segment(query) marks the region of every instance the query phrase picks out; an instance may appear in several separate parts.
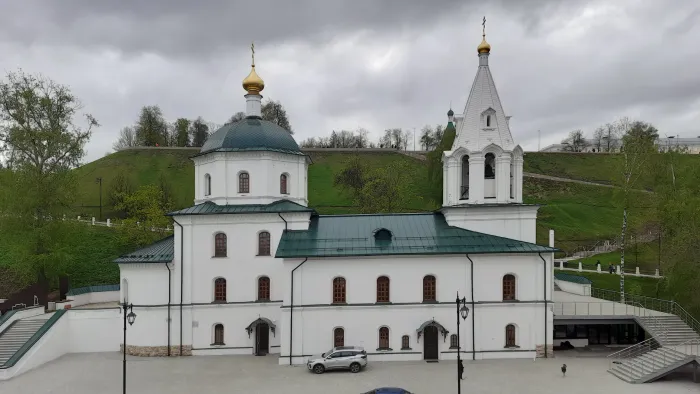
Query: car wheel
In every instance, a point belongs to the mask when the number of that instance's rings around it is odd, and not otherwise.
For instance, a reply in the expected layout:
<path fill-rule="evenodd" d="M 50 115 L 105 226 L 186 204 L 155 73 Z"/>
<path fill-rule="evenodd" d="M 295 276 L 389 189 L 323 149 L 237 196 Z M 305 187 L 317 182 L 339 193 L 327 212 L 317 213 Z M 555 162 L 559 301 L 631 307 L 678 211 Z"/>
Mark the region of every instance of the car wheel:
<path fill-rule="evenodd" d="M 313 369 L 314 373 L 319 374 L 320 374 L 324 373 L 325 369 L 323 365 L 319 364 L 318 364 L 313 367 Z"/>
<path fill-rule="evenodd" d="M 352 373 L 356 373 L 360 372 L 361 368 L 361 367 L 359 363 L 352 363 L 350 366 L 350 370 Z"/>

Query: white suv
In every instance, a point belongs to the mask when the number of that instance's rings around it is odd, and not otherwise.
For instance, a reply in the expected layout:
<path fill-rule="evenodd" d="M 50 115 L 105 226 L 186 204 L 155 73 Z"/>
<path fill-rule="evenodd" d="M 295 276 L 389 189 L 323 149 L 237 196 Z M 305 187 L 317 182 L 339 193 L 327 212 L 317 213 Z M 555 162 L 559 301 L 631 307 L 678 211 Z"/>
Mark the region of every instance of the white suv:
<path fill-rule="evenodd" d="M 354 373 L 358 372 L 367 365 L 367 355 L 364 348 L 355 346 L 343 346 L 334 348 L 329 351 L 318 356 L 311 356 L 307 362 L 308 369 L 319 375 L 327 370 L 347 369 Z"/>

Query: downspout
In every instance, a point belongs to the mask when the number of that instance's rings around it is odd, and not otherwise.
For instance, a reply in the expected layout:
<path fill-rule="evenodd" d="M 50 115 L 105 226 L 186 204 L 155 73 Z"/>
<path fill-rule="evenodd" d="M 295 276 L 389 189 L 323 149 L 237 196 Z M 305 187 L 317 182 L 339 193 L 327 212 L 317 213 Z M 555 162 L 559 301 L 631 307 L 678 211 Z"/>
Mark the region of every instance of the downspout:
<path fill-rule="evenodd" d="M 467 253 L 466 257 L 470 262 L 471 272 L 470 276 L 471 284 L 471 295 L 472 317 L 472 357 L 475 361 L 475 309 L 474 304 L 475 306 L 474 299 L 474 263 Z"/>
<path fill-rule="evenodd" d="M 544 271 L 544 281 L 543 290 L 545 311 L 544 316 L 544 357 L 548 359 L 547 346 L 547 336 L 548 332 L 547 325 L 547 317 L 548 319 L 547 312 L 548 312 L 547 305 L 547 280 L 546 282 L 547 274 L 547 264 L 545 259 L 541 255 L 541 253 L 537 253 L 543 262 Z"/>
<path fill-rule="evenodd" d="M 183 260 L 184 252 L 183 254 L 184 240 L 184 230 L 181 224 L 179 223 L 173 218 L 174 223 L 178 225 L 181 231 L 180 244 L 180 308 L 180 337 L 179 352 L 179 356 L 182 356 L 183 352 L 183 296 L 184 292 L 183 288 L 184 282 L 184 264 Z"/>
<path fill-rule="evenodd" d="M 291 271 L 290 281 L 291 281 L 290 313 L 290 322 L 289 357 L 289 365 L 292 366 L 293 334 L 293 323 L 294 291 L 294 283 L 293 276 L 295 271 L 308 260 L 307 256 L 300 264 Z"/>
<path fill-rule="evenodd" d="M 281 213 L 278 213 L 278 215 L 285 223 L 285 231 L 289 230 L 288 229 L 288 224 L 286 220 L 282 217 Z"/>
<path fill-rule="evenodd" d="M 169 358 L 171 355 L 171 287 L 172 283 L 171 278 L 171 270 L 168 264 L 170 263 L 165 263 L 165 265 L 168 270 L 168 319 L 167 317 L 168 325 L 168 335 L 167 333 L 168 343 L 167 354 Z"/>

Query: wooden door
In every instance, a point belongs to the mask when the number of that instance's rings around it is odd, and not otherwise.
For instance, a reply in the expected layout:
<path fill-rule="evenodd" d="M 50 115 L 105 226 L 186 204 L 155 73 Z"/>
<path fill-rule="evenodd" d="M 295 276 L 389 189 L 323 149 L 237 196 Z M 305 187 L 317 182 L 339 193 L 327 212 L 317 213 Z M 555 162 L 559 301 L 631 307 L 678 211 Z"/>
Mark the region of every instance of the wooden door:
<path fill-rule="evenodd" d="M 262 323 L 257 325 L 256 330 L 256 355 L 261 356 L 265 355 L 269 353 L 269 327 L 267 323 Z"/>
<path fill-rule="evenodd" d="M 438 360 L 438 331 L 437 327 L 433 326 L 429 326 L 424 329 L 424 360 Z"/>

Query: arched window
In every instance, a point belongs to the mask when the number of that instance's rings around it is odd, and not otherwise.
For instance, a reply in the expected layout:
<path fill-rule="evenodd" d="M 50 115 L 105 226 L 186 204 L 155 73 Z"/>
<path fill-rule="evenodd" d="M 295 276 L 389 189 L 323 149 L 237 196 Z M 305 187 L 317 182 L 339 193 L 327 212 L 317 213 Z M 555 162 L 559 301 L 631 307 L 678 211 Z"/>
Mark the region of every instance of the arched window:
<path fill-rule="evenodd" d="M 124 279 L 123 277 L 122 282 L 121 288 L 122 292 L 123 302 L 124 304 L 128 304 L 129 298 L 128 281 L 125 277 Z"/>
<path fill-rule="evenodd" d="M 207 196 L 211 195 L 211 178 L 210 174 L 205 174 L 204 179 L 204 185 L 205 189 L 204 193 L 206 197 Z"/>
<path fill-rule="evenodd" d="M 389 349 L 389 331 L 388 327 L 381 327 L 379 330 L 379 349 Z"/>
<path fill-rule="evenodd" d="M 374 234 L 375 240 L 378 241 L 391 241 L 392 239 L 392 234 L 390 230 L 384 228 L 377 230 Z"/>
<path fill-rule="evenodd" d="M 283 194 L 288 194 L 288 177 L 286 174 L 282 174 L 281 176 L 280 174 L 280 193 Z"/>
<path fill-rule="evenodd" d="M 224 328 L 223 324 L 216 324 L 214 327 L 214 340 L 213 344 L 216 345 L 225 345 L 224 340 Z"/>
<path fill-rule="evenodd" d="M 515 300 L 516 288 L 516 283 L 514 275 L 508 274 L 503 276 L 503 300 Z"/>
<path fill-rule="evenodd" d="M 450 348 L 458 348 L 458 339 L 456 334 L 452 334 L 450 337 Z"/>
<path fill-rule="evenodd" d="M 505 333 L 506 339 L 506 343 L 505 347 L 516 347 L 516 343 L 515 334 L 516 330 L 514 324 L 510 324 L 506 326 Z"/>
<path fill-rule="evenodd" d="M 217 233 L 215 236 L 215 251 L 214 256 L 217 257 L 226 257 L 227 255 L 227 238 L 226 234 L 222 233 Z"/>
<path fill-rule="evenodd" d="M 402 350 L 409 350 L 410 348 L 410 338 L 408 335 L 404 335 L 403 337 L 402 335 Z"/>
<path fill-rule="evenodd" d="M 215 280 L 214 287 L 214 301 L 222 302 L 226 302 L 226 280 L 223 278 L 218 278 Z"/>
<path fill-rule="evenodd" d="M 246 172 L 241 172 L 239 175 L 239 188 L 238 192 L 241 193 L 249 193 L 249 189 L 250 183 L 249 174 Z"/>
<path fill-rule="evenodd" d="M 487 153 L 485 156 L 485 174 L 484 172 L 485 179 L 495 179 L 495 155 L 492 153 Z"/>
<path fill-rule="evenodd" d="M 426 275 L 423 280 L 423 302 L 430 301 L 436 301 L 436 278 L 431 275 Z"/>
<path fill-rule="evenodd" d="M 487 115 L 486 120 L 486 127 L 491 127 L 491 115 Z"/>
<path fill-rule="evenodd" d="M 389 278 L 385 276 L 382 276 L 377 279 L 376 298 L 376 303 L 385 303 L 390 302 L 390 282 Z"/>
<path fill-rule="evenodd" d="M 338 277 L 333 280 L 333 303 L 336 304 L 342 303 L 346 303 L 346 281 L 343 277 Z"/>
<path fill-rule="evenodd" d="M 509 189 L 510 191 L 510 199 L 514 198 L 514 181 L 515 163 L 514 156 L 511 156 L 510 171 L 510 185 Z"/>
<path fill-rule="evenodd" d="M 339 347 L 344 346 L 344 329 L 342 328 L 335 328 L 333 333 L 334 339 L 334 347 Z"/>
<path fill-rule="evenodd" d="M 269 301 L 270 299 L 270 279 L 267 277 L 263 276 L 258 279 L 258 301 Z"/>
<path fill-rule="evenodd" d="M 258 234 L 258 256 L 270 256 L 270 233 L 266 231 L 263 231 Z"/>
<path fill-rule="evenodd" d="M 462 158 L 462 167 L 461 165 L 462 175 L 461 182 L 460 199 L 464 200 L 469 198 L 469 156 L 465 154 Z"/>

